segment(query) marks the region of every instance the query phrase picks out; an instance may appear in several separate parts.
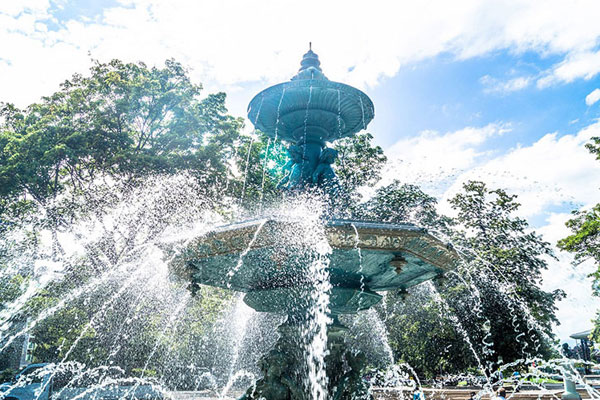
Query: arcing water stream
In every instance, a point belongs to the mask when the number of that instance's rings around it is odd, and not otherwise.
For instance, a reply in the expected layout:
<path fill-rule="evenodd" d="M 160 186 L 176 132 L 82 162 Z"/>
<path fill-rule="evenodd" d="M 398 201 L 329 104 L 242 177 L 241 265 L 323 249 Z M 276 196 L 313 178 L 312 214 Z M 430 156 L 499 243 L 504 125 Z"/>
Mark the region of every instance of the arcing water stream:
<path fill-rule="evenodd" d="M 118 384 L 119 380 L 96 372 L 124 365 L 124 374 L 138 374 L 131 391 L 150 383 L 161 390 L 208 389 L 222 397 L 230 396 L 249 384 L 259 374 L 254 364 L 275 339 L 273 329 L 280 321 L 263 318 L 243 304 L 240 298 L 216 289 L 203 288 L 195 298 L 189 299 L 185 285 L 169 273 L 168 262 L 185 242 L 223 223 L 225 219 L 211 210 L 206 200 L 196 197 L 193 180 L 185 176 L 152 178 L 143 187 L 132 192 L 112 207 L 92 214 L 57 234 L 62 254 L 51 254 L 52 243 L 43 240 L 35 253 L 24 263 L 22 254 L 12 254 L 12 268 L 3 270 L 4 274 L 28 274 L 28 281 L 22 284 L 22 294 L 4 305 L 2 313 L 2 354 L 6 354 L 28 333 L 39 333 L 73 313 L 77 314 L 72 336 L 65 338 L 54 353 L 48 353 L 52 375 L 61 374 L 67 369 L 76 370 L 63 388 L 75 385 L 82 376 L 96 375 L 96 382 L 86 389 L 92 391 Z M 330 289 L 327 270 L 329 249 L 320 229 L 318 207 L 314 203 L 309 206 L 293 205 L 265 211 L 265 216 L 275 214 L 306 223 L 306 240 L 312 243 L 320 258 L 309 269 L 313 280 L 315 305 L 306 332 L 307 389 L 312 399 L 327 398 L 325 367 L 328 293 Z M 375 309 L 344 320 L 353 332 L 353 346 L 362 346 L 368 353 L 381 355 L 373 360 L 381 371 L 388 370 L 380 385 L 410 384 L 409 375 L 418 383 L 419 378 L 410 366 L 395 360 L 388 339 L 387 327 Z M 566 360 L 544 361 L 535 357 L 535 349 L 524 348 L 523 353 L 531 356 L 510 365 L 500 365 L 499 369 L 509 372 L 514 365 L 537 363 L 536 369 L 521 378 L 523 385 L 529 376 L 544 377 L 554 375 L 546 369 L 570 374 L 582 384 L 581 376 L 565 370 Z M 457 317 L 450 315 L 450 319 L 469 345 L 475 358 L 490 359 L 492 344 L 486 336 L 478 346 L 473 343 Z M 416 288 L 405 302 L 410 305 L 411 296 L 431 296 L 443 303 L 433 284 L 428 289 Z M 490 368 L 479 360 L 479 370 L 488 383 L 481 390 L 490 392 Z M 507 301 L 514 301 L 514 311 L 522 315 L 529 312 L 523 303 L 507 294 Z M 465 268 L 452 273 L 463 282 L 472 282 L 468 275 L 475 272 Z M 474 287 L 473 292 L 473 313 L 479 313 L 480 294 Z M 52 300 L 38 310 L 32 308 L 32 303 L 49 296 Z M 512 291 L 501 275 L 495 282 L 508 294 Z M 38 266 L 33 272 L 19 271 L 18 263 Z M 81 265 L 93 265 L 86 277 L 76 269 Z M 599 398 L 598 393 L 587 385 L 591 397 Z M 451 308 L 443 304 L 446 313 L 452 313 Z M 13 238 L 24 234 L 16 231 Z"/>
<path fill-rule="evenodd" d="M 246 248 L 240 252 L 227 275 L 231 281 L 245 265 L 249 253 L 270 217 L 292 222 L 300 227 L 293 239 L 317 256 L 306 267 L 311 307 L 305 320 L 299 345 L 302 354 L 303 390 L 308 400 L 328 399 L 327 361 L 328 351 L 327 327 L 332 321 L 329 308 L 332 285 L 330 278 L 331 247 L 325 237 L 323 219 L 326 200 L 311 194 L 292 198 L 278 206 L 262 208 L 269 149 L 275 149 L 280 128 L 280 112 L 286 91 L 284 87 L 276 104 L 275 137 L 267 143 L 260 182 L 260 214 L 245 215 L 240 209 L 246 192 L 254 139 L 252 135 L 245 157 L 240 198 L 233 199 L 188 174 L 152 176 L 131 187 L 99 179 L 83 195 L 60 226 L 47 227 L 32 224 L 10 231 L 0 239 L 2 294 L 7 287 L 16 293 L 0 300 L 0 360 L 19 359 L 22 352 L 29 352 L 30 360 L 49 363 L 34 373 L 3 386 L 0 398 L 13 396 L 30 383 L 42 383 L 34 398 L 48 400 L 47 388 L 56 388 L 55 398 L 95 398 L 103 390 L 113 390 L 113 397 L 136 399 L 138 391 L 153 398 L 159 392 L 191 390 L 222 398 L 237 396 L 270 366 L 257 366 L 262 355 L 268 352 L 278 338 L 277 326 L 281 326 L 283 317 L 257 313 L 230 291 L 206 286 L 194 287 L 192 298 L 186 282 L 171 272 L 170 263 L 190 242 L 224 224 L 252 218 L 260 221 Z M 408 322 L 392 318 L 420 307 L 437 311 L 436 326 L 445 325 L 463 341 L 461 349 L 446 349 L 447 353 L 467 348 L 472 365 L 459 379 L 479 384 L 477 397 L 493 392 L 500 372 L 508 374 L 517 369 L 525 370 L 515 385 L 524 386 L 529 378 L 557 378 L 556 373 L 566 375 L 583 385 L 591 397 L 600 397 L 564 359 L 541 360 L 539 345 L 529 346 L 524 336 L 546 334 L 510 280 L 482 258 L 474 260 L 468 249 L 453 244 L 458 253 L 469 255 L 448 278 L 458 280 L 471 295 L 459 310 L 442 297 L 443 284 L 431 283 L 405 291 L 390 292 L 375 309 L 340 318 L 351 329 L 347 347 L 367 354 L 371 369 L 367 375 L 376 386 L 412 390 L 437 377 L 419 377 L 420 364 L 406 364 L 407 353 L 395 342 L 408 339 L 394 331 Z M 495 361 L 494 344 L 489 333 L 492 321 L 483 315 L 481 284 L 497 287 L 508 307 L 514 333 L 522 358 L 507 364 Z M 303 117 L 302 141 L 308 142 L 311 105 L 323 91 L 309 83 L 306 107 L 299 110 Z M 359 259 L 360 290 L 364 292 L 363 257 L 358 229 L 354 226 L 353 250 Z M 334 90 L 335 127 L 340 138 L 343 134 L 341 91 Z M 447 371 L 453 368 L 441 366 L 435 386 L 457 380 Z M 360 125 L 366 129 L 367 108 L 359 95 Z M 488 329 L 476 336 L 468 329 L 473 319 Z M 420 225 L 419 210 L 413 209 L 406 222 Z M 435 356 L 424 349 L 417 359 L 422 363 Z M 253 123 L 259 121 L 265 95 L 261 96 Z M 48 213 L 64 199 L 40 208 L 40 213 Z M 418 329 L 409 325 L 407 332 L 418 336 Z"/>

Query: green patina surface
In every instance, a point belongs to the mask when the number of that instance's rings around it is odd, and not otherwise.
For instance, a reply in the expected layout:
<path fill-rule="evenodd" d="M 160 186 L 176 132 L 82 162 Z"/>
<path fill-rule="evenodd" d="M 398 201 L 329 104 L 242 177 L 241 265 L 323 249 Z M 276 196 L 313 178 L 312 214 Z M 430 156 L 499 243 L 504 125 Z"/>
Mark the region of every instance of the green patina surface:
<path fill-rule="evenodd" d="M 382 298 L 376 291 L 405 289 L 436 277 L 455 266 L 458 258 L 455 252 L 423 230 L 410 225 L 385 224 L 356 221 L 329 221 L 319 232 L 301 222 L 271 219 L 253 221 L 225 226 L 190 243 L 186 252 L 181 255 L 180 263 L 191 282 L 246 292 L 245 302 L 258 311 L 264 311 L 288 313 L 305 309 L 309 304 L 309 292 L 314 284 L 309 266 L 319 258 L 314 240 L 320 235 L 328 243 L 331 249 L 325 260 L 331 284 L 330 308 L 333 314 L 352 313 L 371 307 Z"/>
<path fill-rule="evenodd" d="M 248 117 L 257 129 L 274 139 L 281 139 L 291 144 L 288 150 L 290 156 L 289 173 L 277 187 L 285 189 L 300 189 L 315 185 L 325 188 L 328 192 L 335 192 L 336 180 L 331 165 L 337 156 L 337 151 L 326 147 L 327 143 L 345 137 L 351 136 L 364 129 L 374 117 L 374 106 L 369 97 L 361 91 L 348 85 L 328 80 L 322 72 L 318 56 L 310 49 L 303 57 L 300 70 L 290 81 L 269 87 L 258 94 L 252 99 L 248 107 Z"/>
<path fill-rule="evenodd" d="M 328 312 L 334 317 L 328 327 L 328 353 L 326 357 L 327 391 L 333 400 L 357 399 L 369 400 L 373 399 L 362 377 L 367 364 L 363 354 L 345 350 L 343 334 L 347 330 L 338 323 L 337 314 L 350 314 L 367 309 L 378 303 L 383 297 L 376 292 L 397 289 L 403 290 L 441 275 L 446 271 L 455 268 L 459 258 L 456 252 L 426 232 L 414 226 L 372 222 L 332 220 L 312 223 L 284 218 L 263 219 L 224 226 L 192 241 L 171 265 L 191 283 L 192 292 L 204 284 L 245 292 L 244 302 L 257 311 L 287 314 L 289 318 L 278 328 L 279 338 L 273 349 L 262 357 L 259 365 L 264 376 L 242 396 L 240 400 L 304 400 L 309 398 L 306 389 L 306 348 L 313 332 L 307 330 L 306 323 L 311 317 L 310 308 L 320 301 L 323 288 L 328 288 Z M 325 145 L 339 138 L 351 136 L 365 128 L 374 116 L 373 104 L 366 94 L 345 84 L 329 81 L 322 72 L 317 55 L 310 49 L 302 58 L 300 71 L 290 81 L 265 89 L 252 100 L 248 109 L 248 116 L 256 128 L 273 138 L 287 140 L 290 159 L 284 168 L 287 173 L 277 187 L 294 193 L 316 188 L 333 199 L 337 196 L 339 185 L 332 166 L 338 153 Z"/>
<path fill-rule="evenodd" d="M 322 72 L 317 55 L 311 49 L 303 57 L 298 74 L 289 81 L 269 87 L 256 95 L 251 101 L 248 107 L 248 117 L 255 127 L 272 138 L 277 137 L 294 144 L 311 142 L 324 143 L 352 135 L 364 129 L 374 117 L 374 106 L 369 97 L 360 90 L 345 84 L 328 80 Z"/>

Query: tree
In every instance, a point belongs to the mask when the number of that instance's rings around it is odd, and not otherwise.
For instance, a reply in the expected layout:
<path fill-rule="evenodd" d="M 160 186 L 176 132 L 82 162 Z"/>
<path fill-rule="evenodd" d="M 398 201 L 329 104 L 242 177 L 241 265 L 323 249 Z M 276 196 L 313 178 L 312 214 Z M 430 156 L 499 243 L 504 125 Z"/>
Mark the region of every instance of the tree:
<path fill-rule="evenodd" d="M 437 200 L 433 197 L 423 192 L 418 186 L 409 184 L 402 184 L 399 180 L 394 180 L 391 184 L 377 189 L 374 196 L 368 201 L 358 208 L 357 215 L 362 218 L 394 223 L 413 223 L 434 231 L 447 232 L 448 228 L 452 223 L 452 220 L 437 213 Z"/>
<path fill-rule="evenodd" d="M 436 293 L 435 286 L 417 287 L 410 290 L 408 296 L 401 291 L 393 292 L 385 298 L 386 307 L 378 307 L 378 312 L 386 323 L 390 344 L 396 359 L 412 365 L 420 376 L 432 378 L 440 374 L 459 373 L 478 365 L 464 337 L 457 328 L 456 321 L 449 317 L 457 311 L 450 308 L 446 301 L 451 293 L 455 297 L 459 294 L 465 302 L 471 302 L 472 296 L 461 283 L 448 279 L 445 286 Z M 360 207 L 358 213 L 360 217 L 369 220 L 378 220 L 394 223 L 411 223 L 425 228 L 438 235 L 448 238 L 454 222 L 449 218 L 439 214 L 437 210 L 437 199 L 423 192 L 417 185 L 403 184 L 396 180 L 389 185 L 377 189 L 374 196 Z"/>
<path fill-rule="evenodd" d="M 486 368 L 490 373 L 499 355 L 506 363 L 532 355 L 550 356 L 553 338 L 551 329 L 555 319 L 555 302 L 563 296 L 560 291 L 548 293 L 540 289 L 541 271 L 547 267 L 543 257 L 552 255 L 549 245 L 533 232 L 528 232 L 526 221 L 512 216 L 519 206 L 515 199 L 501 190 L 489 190 L 482 182 L 469 182 L 450 202 L 458 214 L 454 219 L 438 214 L 436 199 L 423 192 L 416 186 L 396 182 L 378 189 L 373 197 L 360 208 L 361 217 L 397 223 L 409 222 L 428 229 L 443 240 L 451 242 L 464 259 L 457 270 L 436 282 L 428 290 L 414 288 L 408 297 L 391 294 L 386 298 L 387 306 L 378 310 L 385 319 L 391 344 L 398 358 L 411 364 L 426 376 L 434 376 L 440 373 L 458 373 L 470 368 Z M 390 315 L 389 310 L 399 310 L 397 314 Z M 428 361 L 422 360 L 423 354 L 427 354 Z"/>
<path fill-rule="evenodd" d="M 575 254 L 575 263 L 579 263 L 591 258 L 596 263 L 596 271 L 590 275 L 593 279 L 593 287 L 594 295 L 600 295 L 600 202 L 588 210 L 577 210 L 573 212 L 575 217 L 566 222 L 566 226 L 571 230 L 572 234 L 562 239 L 558 243 L 558 248 Z M 591 142 L 586 145 L 587 149 L 600 161 L 600 137 L 593 137 Z M 599 311 L 594 322 L 595 326 L 593 336 L 595 340 L 600 339 L 600 313 Z"/>
<path fill-rule="evenodd" d="M 340 211 L 352 214 L 360 201 L 362 196 L 357 190 L 364 186 L 371 187 L 375 185 L 380 179 L 381 170 L 387 159 L 381 147 L 372 145 L 373 136 L 369 133 L 360 133 L 354 136 L 336 141 L 333 147 L 338 151 L 338 157 L 335 163 L 335 171 L 340 184 Z"/>
<path fill-rule="evenodd" d="M 161 246 L 157 241 L 173 224 L 181 227 L 200 218 L 203 209 L 228 202 L 222 192 L 232 178 L 229 164 L 243 121 L 227 115 L 223 92 L 200 98 L 200 86 L 191 82 L 184 67 L 169 59 L 163 68 L 150 68 L 142 63 L 132 64 L 114 60 L 109 63 L 95 63 L 87 76 L 77 74 L 62 84 L 60 90 L 23 110 L 3 103 L 0 112 L 0 268 L 1 307 L 10 306 L 25 291 L 29 278 L 34 277 L 33 260 L 46 258 L 39 246 L 40 231 L 51 230 L 56 245 L 53 258 L 62 263 L 61 275 L 42 287 L 11 315 L 15 325 L 11 334 L 29 324 L 35 342 L 34 358 L 39 361 L 80 360 L 91 366 L 101 364 L 115 348 L 114 338 L 119 336 L 128 358 L 111 357 L 127 369 L 140 368 L 150 359 L 149 367 L 161 366 L 161 357 L 150 356 L 166 346 L 161 342 L 161 312 L 172 311 L 171 305 L 157 300 L 162 293 L 144 293 L 146 280 L 157 281 L 153 275 L 138 280 L 132 291 L 125 290 L 129 277 L 141 268 L 133 261 L 150 255 L 144 252 L 148 246 Z M 80 238 L 86 253 L 71 256 L 60 249 L 56 232 L 73 230 L 80 223 L 88 224 L 91 231 L 97 230 L 95 237 Z M 218 311 L 213 307 L 194 317 L 210 322 Z M 118 336 L 128 319 L 127 335 Z M 224 298 L 222 293 L 210 292 L 207 296 Z M 49 311 L 47 315 L 35 323 L 35 318 Z M 128 317 L 128 312 L 134 312 L 134 320 Z M 219 302 L 221 309 L 229 303 Z"/>
<path fill-rule="evenodd" d="M 587 211 L 574 211 L 575 218 L 567 221 L 566 225 L 574 233 L 558 242 L 559 247 L 564 250 L 575 253 L 575 261 L 580 262 L 590 258 L 600 265 L 600 204 L 598 204 Z M 592 275 L 597 282 L 600 277 L 598 271 Z M 594 288 L 597 295 L 599 289 L 597 285 Z"/>
<path fill-rule="evenodd" d="M 258 136 L 241 136 L 236 145 L 236 153 L 234 161 L 237 172 L 236 179 L 232 180 L 230 190 L 234 198 L 238 199 L 245 208 L 257 211 L 260 207 L 272 205 L 273 201 L 281 198 L 280 191 L 276 189 L 276 185 L 283 176 L 282 168 L 287 160 L 287 150 L 281 141 L 268 138 L 258 131 Z"/>
<path fill-rule="evenodd" d="M 595 261 L 598 266 L 598 270 L 592 275 L 595 282 L 594 290 L 596 295 L 600 295 L 598 284 L 600 280 L 600 203 L 586 211 L 573 211 L 575 217 L 567 222 L 566 226 L 574 233 L 558 242 L 558 247 L 566 251 L 574 253 L 576 262 L 581 262 L 591 258 Z M 595 137 L 586 146 L 591 153 L 595 155 L 597 160 L 600 160 L 600 137 Z"/>
<path fill-rule="evenodd" d="M 482 315 L 489 323 L 489 341 L 493 343 L 493 351 L 507 363 L 526 356 L 552 355 L 552 324 L 558 323 L 555 313 L 557 301 L 564 297 L 564 292 L 557 290 L 548 293 L 541 289 L 542 271 L 548 267 L 544 257 L 554 257 L 550 245 L 534 232 L 528 232 L 527 221 L 512 215 L 519 207 L 515 195 L 510 195 L 501 189 L 489 190 L 484 183 L 471 181 L 463 184 L 463 191 L 449 201 L 458 214 L 455 220 L 460 228 L 452 240 L 465 259 L 465 274 L 480 292 Z M 454 302 L 459 310 L 461 302 Z"/>
<path fill-rule="evenodd" d="M 32 201 L 51 210 L 47 221 L 57 228 L 73 211 L 78 202 L 72 201 L 66 205 L 50 207 L 51 201 L 61 194 L 65 194 L 63 202 L 81 196 L 89 196 L 94 183 L 101 179 L 111 178 L 113 191 L 119 182 L 124 187 L 135 184 L 140 177 L 155 173 L 174 173 L 180 171 L 191 171 L 203 182 L 206 189 L 219 191 L 218 186 L 225 186 L 228 177 L 227 162 L 233 152 L 232 143 L 238 136 L 243 122 L 226 114 L 225 95 L 219 92 L 200 100 L 200 85 L 192 84 L 183 66 L 169 59 L 163 68 L 149 68 L 143 63 L 133 64 L 114 60 L 109 63 L 95 63 L 89 76 L 75 75 L 61 85 L 61 90 L 22 111 L 7 103 L 1 107 L 0 144 L 0 195 L 3 201 L 21 199 Z"/>
<path fill-rule="evenodd" d="M 416 287 L 411 293 L 409 297 L 403 300 L 397 296 L 389 295 L 385 297 L 387 312 L 385 320 L 388 330 L 388 338 L 396 360 L 403 363 L 407 363 L 413 367 L 419 376 L 429 379 L 446 374 L 455 374 L 477 366 L 476 361 L 466 342 L 448 315 L 448 311 L 444 305 L 436 300 L 429 289 L 422 287 Z"/>

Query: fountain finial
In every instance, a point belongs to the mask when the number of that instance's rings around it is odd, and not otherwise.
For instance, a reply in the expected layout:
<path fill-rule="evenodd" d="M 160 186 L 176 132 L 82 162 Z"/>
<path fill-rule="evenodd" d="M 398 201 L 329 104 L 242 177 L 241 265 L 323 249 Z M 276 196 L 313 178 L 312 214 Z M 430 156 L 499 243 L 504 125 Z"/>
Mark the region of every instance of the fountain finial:
<path fill-rule="evenodd" d="M 322 72 L 319 59 L 317 54 L 312 51 L 312 42 L 309 42 L 309 48 L 308 52 L 304 54 L 301 63 L 301 67 L 298 72 L 298 74 L 292 78 L 292 80 L 309 79 L 328 80 Z"/>

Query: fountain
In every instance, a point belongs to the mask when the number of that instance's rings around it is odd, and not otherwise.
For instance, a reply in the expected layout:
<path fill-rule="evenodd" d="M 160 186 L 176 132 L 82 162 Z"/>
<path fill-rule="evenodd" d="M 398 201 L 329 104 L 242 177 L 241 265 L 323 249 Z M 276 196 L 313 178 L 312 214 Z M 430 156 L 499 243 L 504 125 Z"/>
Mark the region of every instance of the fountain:
<path fill-rule="evenodd" d="M 458 256 L 452 248 L 415 226 L 367 221 L 337 220 L 327 211 L 315 221 L 276 215 L 223 226 L 191 241 L 173 263 L 173 269 L 187 279 L 193 293 L 203 284 L 245 293 L 244 302 L 256 311 L 283 314 L 288 318 L 278 329 L 279 338 L 273 349 L 263 356 L 258 365 L 265 375 L 244 394 L 243 399 L 305 399 L 309 398 L 364 399 L 371 398 L 368 386 L 361 377 L 366 364 L 364 355 L 346 348 L 344 341 L 345 328 L 337 317 L 369 309 L 382 299 L 381 291 L 397 290 L 403 293 L 410 287 L 438 277 L 458 264 Z M 290 144 L 288 151 L 291 161 L 286 165 L 288 172 L 278 186 L 288 194 L 289 201 L 302 203 L 306 193 L 321 192 L 331 199 L 336 197 L 339 186 L 331 165 L 338 153 L 325 145 L 338 139 L 351 136 L 364 129 L 374 117 L 373 102 L 362 91 L 347 85 L 328 80 L 322 72 L 318 56 L 310 49 L 302 58 L 300 72 L 289 81 L 267 88 L 252 99 L 248 108 L 248 117 L 256 128 L 271 138 L 284 140 Z"/>

